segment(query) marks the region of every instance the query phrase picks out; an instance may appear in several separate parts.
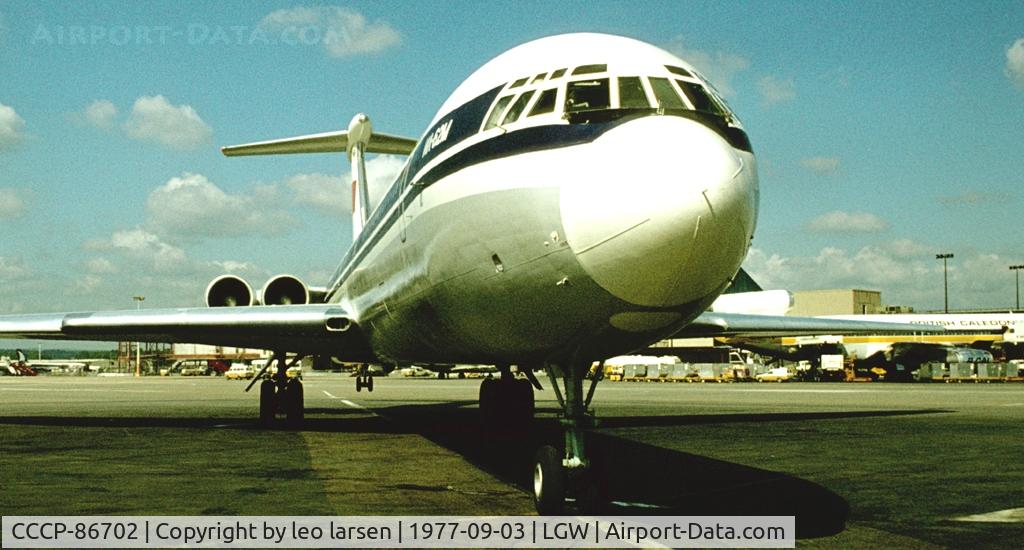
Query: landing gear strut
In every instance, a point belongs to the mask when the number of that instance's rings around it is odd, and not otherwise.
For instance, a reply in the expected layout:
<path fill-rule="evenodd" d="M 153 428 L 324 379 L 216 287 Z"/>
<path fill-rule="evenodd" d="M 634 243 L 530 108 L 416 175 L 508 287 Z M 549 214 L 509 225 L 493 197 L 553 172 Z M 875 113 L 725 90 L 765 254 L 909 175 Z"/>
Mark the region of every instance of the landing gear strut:
<path fill-rule="evenodd" d="M 287 371 L 301 360 L 303 356 L 296 356 L 290 363 L 286 362 L 286 355 L 279 351 L 256 376 L 246 389 L 247 392 L 258 381 L 262 379 L 260 386 L 259 424 L 265 428 L 272 428 L 275 423 L 277 414 L 283 414 L 285 418 L 285 425 L 290 428 L 295 429 L 301 428 L 304 418 L 304 390 L 301 380 L 288 378 Z M 278 364 L 276 375 L 264 377 L 265 373 L 276 360 Z"/>
<path fill-rule="evenodd" d="M 548 375 L 562 411 L 561 422 L 565 430 L 565 454 L 550 446 L 541 447 L 537 452 L 534 467 L 534 501 L 537 512 L 543 515 L 556 515 L 564 512 L 567 494 L 573 496 L 579 511 L 586 513 L 600 513 L 607 504 L 607 480 L 602 476 L 593 459 L 587 452 L 586 437 L 588 430 L 594 426 L 593 415 L 588 412 L 597 384 L 603 377 L 603 361 L 592 378 L 587 393 L 583 392 L 584 382 L 592 363 L 576 359 L 564 365 L 546 364 Z M 558 383 L 559 377 L 563 380 L 564 397 Z"/>
<path fill-rule="evenodd" d="M 356 379 L 356 391 L 358 392 L 365 388 L 371 393 L 373 390 L 373 378 L 369 373 L 369 369 L 368 365 L 364 364 L 358 368 Z"/>

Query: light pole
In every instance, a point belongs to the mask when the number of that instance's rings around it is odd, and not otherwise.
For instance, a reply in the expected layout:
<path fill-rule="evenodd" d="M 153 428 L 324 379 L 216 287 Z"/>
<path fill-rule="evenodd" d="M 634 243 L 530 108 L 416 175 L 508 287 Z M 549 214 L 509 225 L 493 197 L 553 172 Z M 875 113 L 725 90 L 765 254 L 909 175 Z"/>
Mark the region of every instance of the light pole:
<path fill-rule="evenodd" d="M 1024 269 L 1024 265 L 1013 265 L 1008 267 L 1015 272 L 1016 292 L 1016 310 L 1020 310 L 1020 298 L 1019 275 L 1019 270 Z"/>
<path fill-rule="evenodd" d="M 949 253 L 942 253 L 940 254 L 936 254 L 936 259 L 940 259 L 943 261 L 944 283 L 944 310 L 947 315 L 949 311 L 948 302 L 948 283 L 947 260 L 953 258 L 955 254 Z"/>
<path fill-rule="evenodd" d="M 136 365 L 135 376 L 140 378 L 141 374 L 141 342 L 136 342 Z M 137 302 L 137 311 L 141 310 L 142 301 L 146 300 L 144 296 L 133 296 L 133 300 Z"/>

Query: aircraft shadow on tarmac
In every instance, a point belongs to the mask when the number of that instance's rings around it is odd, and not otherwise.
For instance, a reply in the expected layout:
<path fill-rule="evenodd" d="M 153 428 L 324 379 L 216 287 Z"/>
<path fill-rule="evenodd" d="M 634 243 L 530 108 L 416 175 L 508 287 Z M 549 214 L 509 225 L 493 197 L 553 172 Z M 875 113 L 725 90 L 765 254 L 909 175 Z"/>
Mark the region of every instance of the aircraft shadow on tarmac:
<path fill-rule="evenodd" d="M 598 432 L 592 433 L 588 444 L 591 455 L 603 458 L 599 466 L 608 482 L 607 493 L 615 504 L 607 513 L 617 515 L 665 515 L 742 516 L 767 515 L 796 516 L 797 538 L 812 538 L 832 535 L 843 531 L 850 507 L 842 497 L 817 484 L 789 475 L 651 445 Z M 545 443 L 561 447 L 562 433 L 553 409 L 541 409 L 530 433 L 515 438 L 483 437 L 476 400 L 419 404 L 375 402 L 375 417 L 357 409 L 309 408 L 303 431 L 351 433 L 417 433 L 458 454 L 477 467 L 526 491 L 531 490 L 533 451 Z M 940 409 L 837 412 L 604 417 L 600 417 L 600 428 L 662 427 L 741 422 L 793 421 L 945 413 Z M 0 425 L 27 425 L 97 427 L 258 429 L 253 418 L 200 418 L 0 416 Z"/>
<path fill-rule="evenodd" d="M 590 453 L 603 459 L 599 465 L 608 481 L 608 495 L 615 504 L 607 513 L 617 515 L 796 516 L 797 538 L 813 538 L 833 535 L 843 531 L 849 512 L 848 503 L 842 497 L 815 483 L 785 474 L 650 445 L 595 431 L 588 442 Z M 532 487 L 532 453 L 544 443 L 561 447 L 562 433 L 557 419 L 548 413 L 556 411 L 542 408 L 531 434 L 511 442 L 492 437 L 483 441 L 478 408 L 465 406 L 471 402 L 457 402 L 375 408 L 378 413 L 461 455 L 476 466 L 527 491 Z M 939 413 L 943 410 L 901 410 L 812 413 L 787 413 L 752 415 L 704 415 L 600 417 L 601 428 L 670 426 L 735 422 L 793 421 Z"/>

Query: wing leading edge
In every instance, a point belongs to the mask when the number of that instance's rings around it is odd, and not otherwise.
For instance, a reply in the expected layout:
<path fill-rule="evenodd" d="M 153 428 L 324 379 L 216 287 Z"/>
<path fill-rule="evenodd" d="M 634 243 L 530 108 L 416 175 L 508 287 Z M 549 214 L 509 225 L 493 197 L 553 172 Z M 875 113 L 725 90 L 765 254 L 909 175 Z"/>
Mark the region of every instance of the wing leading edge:
<path fill-rule="evenodd" d="M 308 305 L 137 310 L 0 316 L 0 338 L 28 339 L 112 341 L 134 341 L 202 344 L 305 353 L 323 353 L 354 361 L 367 361 L 374 357 L 359 328 L 344 310 L 335 305 L 314 304 Z"/>
<path fill-rule="evenodd" d="M 705 312 L 673 336 L 678 338 L 730 336 L 767 337 L 814 335 L 836 335 L 873 333 L 888 334 L 941 333 L 945 332 L 945 328 L 928 325 L 820 318 L 814 317 L 795 317 Z"/>

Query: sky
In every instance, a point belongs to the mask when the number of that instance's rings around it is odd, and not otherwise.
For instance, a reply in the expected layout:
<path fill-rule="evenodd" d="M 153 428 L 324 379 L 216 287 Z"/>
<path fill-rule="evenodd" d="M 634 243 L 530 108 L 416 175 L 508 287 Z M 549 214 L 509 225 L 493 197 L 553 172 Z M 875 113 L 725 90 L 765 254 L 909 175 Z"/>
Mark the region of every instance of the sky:
<path fill-rule="evenodd" d="M 1024 263 L 1024 4 L 1018 1 L 918 2 L 606 2 L 236 2 L 67 2 L 0 0 L 0 314 L 134 308 L 133 296 L 145 296 L 144 307 L 199 306 L 208 281 L 230 271 L 259 286 L 272 275 L 289 272 L 316 286 L 324 284 L 350 243 L 349 167 L 343 154 L 224 159 L 219 146 L 342 129 L 356 112 L 368 113 L 376 131 L 418 137 L 451 91 L 476 68 L 504 51 L 529 40 L 564 32 L 591 31 L 624 35 L 660 46 L 696 65 L 722 90 L 748 130 L 758 160 L 762 195 L 759 224 L 745 268 L 765 287 L 794 290 L 849 288 L 880 290 L 883 302 L 936 310 L 943 305 L 943 266 L 936 253 L 954 253 L 948 264 L 950 308 L 1008 308 L 1014 306 L 1014 265 Z M 368 170 L 375 191 L 401 168 L 401 159 L 383 156 L 370 159 Z"/>

